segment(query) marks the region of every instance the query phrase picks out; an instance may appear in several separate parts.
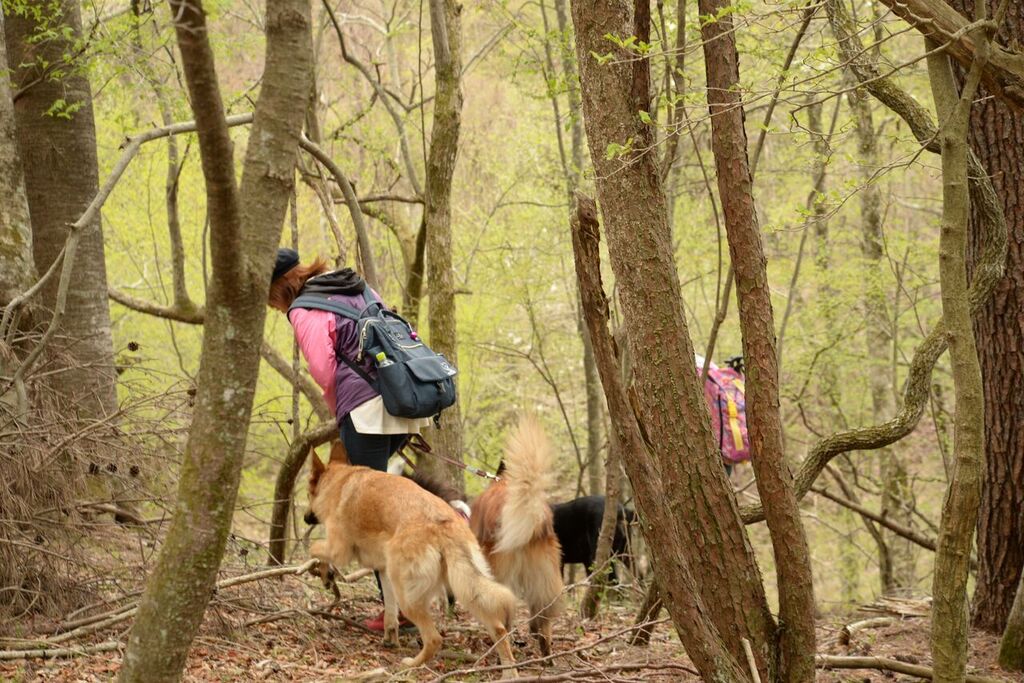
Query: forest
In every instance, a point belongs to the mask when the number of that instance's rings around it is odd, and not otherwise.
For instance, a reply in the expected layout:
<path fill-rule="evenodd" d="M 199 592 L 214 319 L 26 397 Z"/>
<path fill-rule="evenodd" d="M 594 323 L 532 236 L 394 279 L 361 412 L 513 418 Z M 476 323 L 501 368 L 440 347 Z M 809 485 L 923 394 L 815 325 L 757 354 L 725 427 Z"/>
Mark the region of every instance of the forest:
<path fill-rule="evenodd" d="M 0 622 L 0 681 L 656 681 L 775 682 L 917 680 L 991 682 L 1024 681 L 1024 2 L 999 0 L 0 0 Z"/>

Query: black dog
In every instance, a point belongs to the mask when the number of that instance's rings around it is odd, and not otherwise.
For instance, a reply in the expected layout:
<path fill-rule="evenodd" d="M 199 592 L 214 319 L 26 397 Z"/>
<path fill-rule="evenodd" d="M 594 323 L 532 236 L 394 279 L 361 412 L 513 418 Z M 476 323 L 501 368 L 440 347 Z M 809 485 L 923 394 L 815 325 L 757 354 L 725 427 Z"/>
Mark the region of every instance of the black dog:
<path fill-rule="evenodd" d="M 552 505 L 554 516 L 554 529 L 561 545 L 562 557 L 562 565 L 578 563 L 583 564 L 589 574 L 593 571 L 597 549 L 598 540 L 605 504 L 605 496 L 585 496 L 567 502 Z M 623 562 L 628 569 L 633 570 L 633 566 L 630 548 L 629 524 L 635 519 L 635 512 L 619 504 L 614 537 L 612 543 L 612 556 Z M 619 583 L 613 564 L 610 569 L 612 583 Z"/>

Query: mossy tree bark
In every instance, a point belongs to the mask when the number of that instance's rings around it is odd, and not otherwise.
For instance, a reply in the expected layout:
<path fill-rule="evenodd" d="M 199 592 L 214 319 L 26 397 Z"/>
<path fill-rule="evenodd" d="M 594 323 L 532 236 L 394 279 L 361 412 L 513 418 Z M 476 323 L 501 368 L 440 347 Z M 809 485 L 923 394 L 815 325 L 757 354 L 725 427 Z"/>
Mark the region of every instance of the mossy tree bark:
<path fill-rule="evenodd" d="M 35 279 L 35 270 L 33 261 L 31 223 L 20 154 L 17 143 L 16 124 L 9 79 L 0 76 L 0 311 L 29 288 Z M 8 348 L 9 344 L 17 345 L 15 330 L 30 323 L 30 316 L 21 313 L 21 320 L 9 336 L 4 328 L 0 326 L 0 375 L 13 376 L 17 365 L 14 348 Z M 28 396 L 22 381 L 18 385 L 0 393 L 0 408 L 6 405 L 12 413 L 23 415 L 28 409 Z M 0 11 L 0 75 L 9 73 L 3 28 L 4 18 Z"/>
<path fill-rule="evenodd" d="M 1024 519 L 1019 512 L 1024 508 L 1024 392 L 1020 391 L 1019 379 L 1024 371 L 1024 314 L 1024 192 L 1024 112 L 990 96 L 984 85 L 972 110 L 969 137 L 972 149 L 993 182 L 1007 220 L 1010 245 L 1005 276 L 997 283 L 995 293 L 974 316 L 974 326 L 984 383 L 986 471 L 979 514 L 977 545 L 979 567 L 973 607 L 973 625 L 997 633 L 1004 631 L 1024 566 Z M 1004 44 L 1024 45 L 1024 13 L 1011 10 L 1000 23 L 998 35 Z M 979 225 L 984 219 L 976 206 L 972 206 L 972 227 L 968 247 L 968 268 L 972 275 L 984 246 Z M 974 0 L 954 0 L 952 4 L 968 16 L 974 15 Z M 999 0 L 988 0 L 989 13 L 995 13 Z"/>
<path fill-rule="evenodd" d="M 967 585 L 970 556 L 980 497 L 984 463 L 983 436 L 984 412 L 981 371 L 972 327 L 965 256 L 970 208 L 967 130 L 971 105 L 981 73 L 983 58 L 972 68 L 962 93 L 958 95 L 948 56 L 940 51 L 928 56 L 929 75 L 940 127 L 943 191 L 943 210 L 939 255 L 941 300 L 952 369 L 955 402 L 953 466 L 943 506 L 936 556 L 932 591 L 933 597 L 931 647 L 935 670 L 933 681 L 963 681 L 966 669 L 968 624 Z M 928 49 L 934 51 L 938 45 L 929 40 Z"/>
<path fill-rule="evenodd" d="M 1002 637 L 998 659 L 1000 665 L 1007 669 L 1018 671 L 1024 671 L 1024 574 L 1022 576 L 1013 605 L 1007 620 L 1007 624 Z"/>
<path fill-rule="evenodd" d="M 74 55 L 83 36 L 79 0 L 61 0 L 21 14 L 7 7 L 5 30 L 9 62 L 13 66 L 14 98 L 18 141 L 32 226 L 32 246 L 36 270 L 43 274 L 62 253 L 70 225 L 80 217 L 99 190 L 98 167 L 91 89 L 84 67 L 73 60 L 61 72 L 53 71 L 54 64 L 64 64 L 67 55 Z M 79 243 L 59 334 L 62 338 L 61 371 L 51 374 L 47 384 L 81 417 L 91 419 L 113 414 L 117 406 L 102 227 L 98 213 L 94 221 L 86 226 Z M 42 309 L 55 307 L 59 278 L 51 278 L 41 292 Z"/>
<path fill-rule="evenodd" d="M 212 274 L 207 296 L 203 343 L 194 416 L 186 445 L 174 517 L 139 607 L 120 674 L 121 681 L 174 681 L 180 679 L 190 645 L 210 599 L 231 525 L 259 365 L 268 286 L 273 260 L 294 182 L 295 163 L 312 70 L 311 19 L 310 0 L 279 0 L 267 3 L 265 68 L 240 186 L 236 184 L 231 141 L 217 79 L 205 14 L 200 0 L 171 0 L 170 5 L 196 123 L 210 217 Z"/>
<path fill-rule="evenodd" d="M 23 292 L 32 284 L 35 272 L 32 255 L 32 238 L 29 208 L 25 190 L 24 175 L 17 140 L 15 115 L 9 78 L 0 78 L 0 307 L 6 306 L 14 297 Z M 0 12 L 0 74 L 8 74 L 8 65 L 3 14 Z"/>
<path fill-rule="evenodd" d="M 452 259 L 451 200 L 452 183 L 458 152 L 463 98 L 461 86 L 461 5 L 455 0 L 430 0 L 431 31 L 435 62 L 435 76 L 436 88 L 430 146 L 426 167 L 425 216 L 429 339 L 432 349 L 445 355 L 457 367 L 457 334 L 455 286 Z M 442 414 L 439 430 L 430 436 L 434 450 L 452 459 L 462 461 L 462 428 L 459 403 Z M 461 470 L 436 458 L 427 456 L 419 460 L 422 468 L 443 478 L 462 491 L 465 486 Z"/>

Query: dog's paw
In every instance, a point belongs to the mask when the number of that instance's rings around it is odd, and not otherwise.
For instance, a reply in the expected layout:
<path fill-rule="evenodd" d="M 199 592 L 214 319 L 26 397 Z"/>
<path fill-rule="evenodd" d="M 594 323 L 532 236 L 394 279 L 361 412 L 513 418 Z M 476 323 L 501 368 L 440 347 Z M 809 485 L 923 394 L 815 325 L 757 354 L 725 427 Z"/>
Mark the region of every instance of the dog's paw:
<path fill-rule="evenodd" d="M 396 626 L 393 630 L 391 629 L 385 628 L 383 640 L 383 644 L 385 647 L 394 648 L 399 646 L 399 632 Z"/>
<path fill-rule="evenodd" d="M 401 660 L 401 666 L 404 668 L 411 668 L 417 666 L 415 658 L 411 657 L 406 657 Z"/>

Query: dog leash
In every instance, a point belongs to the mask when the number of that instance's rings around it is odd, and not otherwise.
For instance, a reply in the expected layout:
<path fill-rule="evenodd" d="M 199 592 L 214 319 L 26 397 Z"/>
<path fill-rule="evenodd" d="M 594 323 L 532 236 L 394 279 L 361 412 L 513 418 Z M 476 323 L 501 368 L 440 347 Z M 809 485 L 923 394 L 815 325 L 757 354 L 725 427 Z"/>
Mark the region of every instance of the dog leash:
<path fill-rule="evenodd" d="M 496 481 L 500 481 L 501 477 L 476 467 L 466 464 L 454 459 L 433 451 L 428 442 L 420 434 L 413 434 L 406 442 L 399 451 L 399 454 L 408 465 L 415 471 L 416 467 L 405 452 L 405 448 L 408 447 L 420 453 L 427 454 L 449 464 L 469 472 L 478 476 Z"/>

